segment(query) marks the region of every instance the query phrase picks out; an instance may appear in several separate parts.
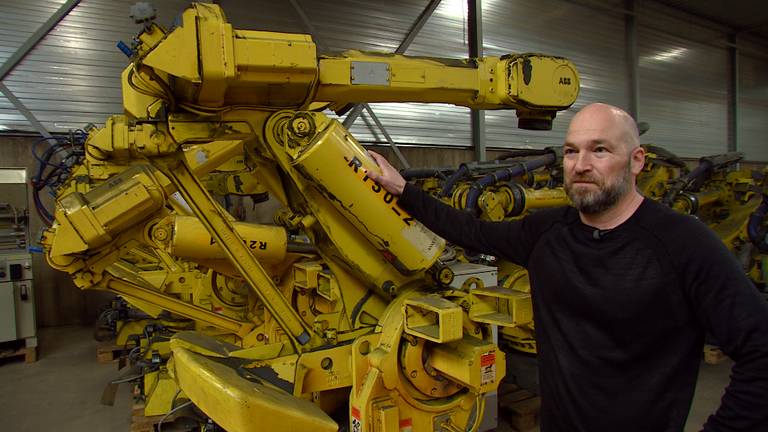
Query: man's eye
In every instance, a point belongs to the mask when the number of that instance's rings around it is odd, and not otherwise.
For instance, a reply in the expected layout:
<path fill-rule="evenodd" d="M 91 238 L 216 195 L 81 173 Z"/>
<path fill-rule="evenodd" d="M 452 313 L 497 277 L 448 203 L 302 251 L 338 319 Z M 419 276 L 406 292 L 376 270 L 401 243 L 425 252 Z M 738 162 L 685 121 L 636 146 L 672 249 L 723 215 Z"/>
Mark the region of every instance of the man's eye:
<path fill-rule="evenodd" d="M 576 152 L 575 150 L 570 148 L 566 148 L 565 150 L 564 148 L 564 154 L 567 155 L 575 154 Z"/>
<path fill-rule="evenodd" d="M 593 150 L 597 153 L 600 153 L 607 152 L 607 149 L 604 147 L 598 147 Z"/>

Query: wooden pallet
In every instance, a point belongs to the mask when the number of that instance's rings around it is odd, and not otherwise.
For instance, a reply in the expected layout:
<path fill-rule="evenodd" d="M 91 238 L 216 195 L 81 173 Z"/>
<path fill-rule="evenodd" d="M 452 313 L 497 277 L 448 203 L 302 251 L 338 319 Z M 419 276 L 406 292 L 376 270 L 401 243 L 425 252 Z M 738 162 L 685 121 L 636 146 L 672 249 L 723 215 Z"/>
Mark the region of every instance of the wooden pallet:
<path fill-rule="evenodd" d="M 19 341 L 14 341 L 2 344 L 0 344 L 0 358 L 8 358 L 24 356 L 26 363 L 32 363 L 37 361 L 37 346 L 33 347 L 19 346 L 19 342 L 25 343 L 21 340 Z"/>
<path fill-rule="evenodd" d="M 539 425 L 540 405 L 540 397 L 529 391 L 513 384 L 502 383 L 498 391 L 499 399 L 499 416 L 512 426 L 515 430 L 520 432 L 527 431 L 534 428 Z"/>
<path fill-rule="evenodd" d="M 117 361 L 121 356 L 123 351 L 123 347 L 115 345 L 112 341 L 107 341 L 98 343 L 96 351 L 96 358 L 99 363 L 111 363 Z"/>
<path fill-rule="evenodd" d="M 706 364 L 716 365 L 724 361 L 728 358 L 722 351 L 719 347 L 712 345 L 705 344 L 703 351 L 704 360 Z"/>

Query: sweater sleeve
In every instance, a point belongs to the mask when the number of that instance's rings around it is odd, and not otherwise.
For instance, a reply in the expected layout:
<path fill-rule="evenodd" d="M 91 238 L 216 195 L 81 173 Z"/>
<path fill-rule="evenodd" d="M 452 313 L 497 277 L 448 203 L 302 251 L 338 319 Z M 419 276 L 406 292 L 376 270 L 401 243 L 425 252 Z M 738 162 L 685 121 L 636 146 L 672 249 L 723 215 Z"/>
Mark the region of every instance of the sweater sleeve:
<path fill-rule="evenodd" d="M 768 304 L 745 274 L 735 257 L 709 228 L 698 221 L 693 221 L 686 230 L 686 240 L 678 243 L 679 274 L 698 318 L 709 333 L 713 335 L 723 351 L 735 361 L 732 371 L 731 381 L 725 392 L 718 410 L 707 421 L 702 430 L 708 432 L 768 430 Z"/>
<path fill-rule="evenodd" d="M 530 216 L 518 221 L 500 222 L 481 221 L 468 213 L 454 208 L 434 198 L 412 184 L 407 184 L 404 191 L 398 203 L 414 217 L 435 233 L 450 242 L 470 250 L 504 258 L 520 265 L 526 266 L 530 252 L 534 244 L 535 232 L 531 229 L 532 221 Z"/>

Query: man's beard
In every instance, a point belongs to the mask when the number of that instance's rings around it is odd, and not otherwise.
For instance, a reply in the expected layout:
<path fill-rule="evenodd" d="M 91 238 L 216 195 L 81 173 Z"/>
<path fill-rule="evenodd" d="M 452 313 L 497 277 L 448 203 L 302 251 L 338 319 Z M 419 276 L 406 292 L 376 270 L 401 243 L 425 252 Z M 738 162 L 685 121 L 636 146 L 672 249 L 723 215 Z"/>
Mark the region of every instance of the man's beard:
<path fill-rule="evenodd" d="M 595 178 L 589 175 L 579 176 L 570 179 L 565 182 L 565 188 L 567 195 L 576 209 L 585 214 L 597 214 L 606 211 L 612 207 L 624 196 L 632 189 L 630 160 L 616 182 L 610 184 L 606 184 L 604 179 Z M 573 188 L 573 181 L 584 181 L 591 182 L 597 186 L 597 190 L 593 190 L 584 188 Z"/>

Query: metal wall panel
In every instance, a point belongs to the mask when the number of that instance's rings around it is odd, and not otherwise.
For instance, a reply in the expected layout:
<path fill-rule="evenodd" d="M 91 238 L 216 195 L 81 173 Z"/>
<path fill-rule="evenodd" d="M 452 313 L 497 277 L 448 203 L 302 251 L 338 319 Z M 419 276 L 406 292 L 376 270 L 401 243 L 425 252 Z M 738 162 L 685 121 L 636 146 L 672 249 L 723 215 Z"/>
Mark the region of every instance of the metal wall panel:
<path fill-rule="evenodd" d="M 728 129 L 727 117 L 728 65 L 726 49 L 699 44 L 645 27 L 638 27 L 639 77 L 640 91 L 638 120 L 648 122 L 651 128 L 641 141 L 656 143 L 683 157 L 698 157 L 727 151 Z"/>
<path fill-rule="evenodd" d="M 727 151 L 728 133 L 728 92 L 729 72 L 728 53 L 724 45 L 725 35 L 699 24 L 695 20 L 685 19 L 678 13 L 666 7 L 651 2 L 638 13 L 638 26 L 639 84 L 640 88 L 639 109 L 639 120 L 650 123 L 651 128 L 641 141 L 656 143 L 683 157 L 698 157 Z"/>
<path fill-rule="evenodd" d="M 768 161 L 768 73 L 768 60 L 741 55 L 739 59 L 740 79 L 740 94 L 738 112 L 739 119 L 738 138 L 738 150 L 744 152 L 748 161 Z"/>

